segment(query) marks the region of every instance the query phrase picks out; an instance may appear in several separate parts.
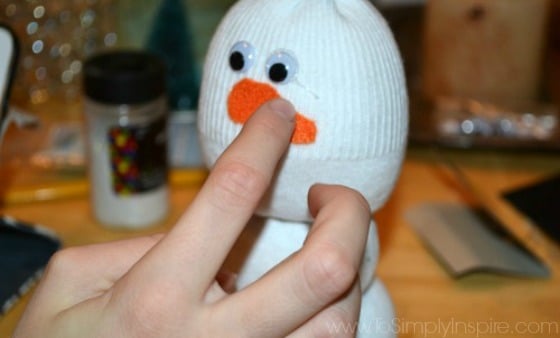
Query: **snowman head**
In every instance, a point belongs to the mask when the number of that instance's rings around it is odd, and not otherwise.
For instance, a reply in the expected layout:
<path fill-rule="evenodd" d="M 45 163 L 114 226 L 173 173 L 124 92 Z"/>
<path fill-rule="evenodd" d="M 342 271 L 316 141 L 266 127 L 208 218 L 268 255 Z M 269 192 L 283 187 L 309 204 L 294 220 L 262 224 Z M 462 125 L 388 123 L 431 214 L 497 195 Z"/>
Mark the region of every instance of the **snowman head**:
<path fill-rule="evenodd" d="M 307 207 L 307 192 L 314 183 L 342 184 L 358 190 L 365 196 L 373 210 L 378 209 L 387 198 L 397 178 L 405 147 L 408 121 L 408 103 L 401 60 L 389 29 L 383 19 L 367 0 L 241 0 L 233 7 L 222 21 L 212 41 L 205 64 L 198 122 L 204 159 L 210 167 L 241 130 L 242 125 L 257 108 L 268 100 L 281 97 L 291 102 L 298 112 L 291 146 L 279 167 L 272 185 L 263 198 L 257 211 L 260 215 L 295 221 L 308 221 L 310 217 Z"/>

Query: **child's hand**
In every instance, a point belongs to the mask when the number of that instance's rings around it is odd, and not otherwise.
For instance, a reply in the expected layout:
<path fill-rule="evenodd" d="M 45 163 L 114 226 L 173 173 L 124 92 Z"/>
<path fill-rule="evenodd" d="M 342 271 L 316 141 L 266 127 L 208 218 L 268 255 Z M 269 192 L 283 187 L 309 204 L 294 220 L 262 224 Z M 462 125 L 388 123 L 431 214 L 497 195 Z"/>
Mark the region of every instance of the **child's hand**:
<path fill-rule="evenodd" d="M 168 234 L 63 250 L 52 259 L 16 331 L 15 337 L 282 337 L 290 335 L 297 337 L 326 336 L 330 327 L 339 327 L 341 323 L 353 324 L 357 321 L 360 307 L 360 292 L 357 274 L 364 249 L 370 218 L 369 206 L 358 193 L 340 186 L 314 186 L 309 193 L 309 208 L 316 219 L 303 248 L 253 284 L 242 290 L 229 294 L 215 281 L 222 263 L 268 187 L 278 162 L 288 147 L 294 124 L 294 109 L 288 102 L 277 100 L 264 104 L 245 125 L 243 131 L 217 162 L 204 186 L 177 224 Z"/>

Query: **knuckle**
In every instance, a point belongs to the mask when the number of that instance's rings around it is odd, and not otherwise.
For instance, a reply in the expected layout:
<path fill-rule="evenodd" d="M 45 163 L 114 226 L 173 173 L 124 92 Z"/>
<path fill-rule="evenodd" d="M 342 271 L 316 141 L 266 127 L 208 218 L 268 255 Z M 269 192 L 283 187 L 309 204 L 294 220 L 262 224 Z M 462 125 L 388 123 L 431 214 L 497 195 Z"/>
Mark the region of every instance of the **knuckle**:
<path fill-rule="evenodd" d="M 74 271 L 74 268 L 81 266 L 84 262 L 80 259 L 81 255 L 80 252 L 80 248 L 66 248 L 56 252 L 50 259 L 46 269 L 46 274 L 52 276 L 65 275 L 69 272 Z"/>
<path fill-rule="evenodd" d="M 239 337 L 254 338 L 273 336 L 275 331 L 277 331 L 273 322 L 265 321 L 260 321 L 259 323 L 255 323 L 254 317 L 254 313 L 246 313 L 242 318 L 240 322 L 240 332 Z"/>
<path fill-rule="evenodd" d="M 163 296 L 162 298 L 160 292 L 155 291 L 149 294 L 134 298 L 130 300 L 130 305 L 128 308 L 128 318 L 134 325 L 146 326 L 146 328 L 153 328 L 154 323 L 160 323 L 163 316 L 162 310 L 161 308 L 166 300 Z"/>
<path fill-rule="evenodd" d="M 142 292 L 135 297 L 128 297 L 128 301 L 124 309 L 123 319 L 121 323 L 128 332 L 135 332 L 140 334 L 145 337 L 158 337 L 161 332 L 168 332 L 172 331 L 178 319 L 177 314 L 181 312 L 176 303 L 175 298 L 170 295 L 166 288 L 157 290 L 153 289 L 148 292 Z"/>
<path fill-rule="evenodd" d="M 356 190 L 344 186 L 339 195 L 339 199 L 340 198 L 356 208 L 359 213 L 370 216 L 371 210 L 368 202 L 362 194 Z"/>
<path fill-rule="evenodd" d="M 334 300 L 343 294 L 351 288 L 357 276 L 358 270 L 354 263 L 351 255 L 341 247 L 337 245 L 330 245 L 319 248 L 318 252 L 312 254 L 310 258 L 306 263 L 304 274 L 306 282 L 317 301 L 321 302 Z"/>
<path fill-rule="evenodd" d="M 216 168 L 216 174 L 213 181 L 214 193 L 218 205 L 223 207 L 228 206 L 236 207 L 241 205 L 256 204 L 266 188 L 268 181 L 263 173 L 248 165 L 238 162 L 231 162 Z"/>

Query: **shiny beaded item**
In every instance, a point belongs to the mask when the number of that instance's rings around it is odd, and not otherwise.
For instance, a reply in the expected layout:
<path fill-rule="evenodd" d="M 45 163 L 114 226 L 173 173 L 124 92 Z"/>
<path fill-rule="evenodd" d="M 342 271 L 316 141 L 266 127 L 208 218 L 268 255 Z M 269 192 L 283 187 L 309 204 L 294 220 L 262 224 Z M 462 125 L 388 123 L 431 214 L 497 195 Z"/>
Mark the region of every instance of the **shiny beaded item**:
<path fill-rule="evenodd" d="M 61 98 L 66 101 L 76 100 L 79 96 L 83 60 L 97 51 L 112 47 L 117 44 L 116 21 L 116 0 L 59 0 L 55 1 L 37 0 L 0 0 L 0 20 L 13 28 L 21 41 L 20 61 L 13 91 L 14 100 L 38 104 L 43 103 L 53 97 Z"/>

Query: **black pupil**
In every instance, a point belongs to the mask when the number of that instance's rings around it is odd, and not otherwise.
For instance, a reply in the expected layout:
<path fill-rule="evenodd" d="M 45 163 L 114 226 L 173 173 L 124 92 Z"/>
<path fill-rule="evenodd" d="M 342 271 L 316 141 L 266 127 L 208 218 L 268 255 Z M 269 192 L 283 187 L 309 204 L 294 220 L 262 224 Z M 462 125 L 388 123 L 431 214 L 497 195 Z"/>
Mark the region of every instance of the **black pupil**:
<path fill-rule="evenodd" d="M 245 66 L 245 62 L 244 57 L 242 53 L 238 51 L 236 51 L 231 54 L 230 59 L 230 65 L 233 70 L 238 71 L 242 70 Z"/>
<path fill-rule="evenodd" d="M 285 80 L 288 76 L 288 71 L 287 66 L 281 63 L 277 63 L 273 65 L 272 65 L 269 70 L 269 76 L 272 81 L 277 82 L 281 82 Z"/>

